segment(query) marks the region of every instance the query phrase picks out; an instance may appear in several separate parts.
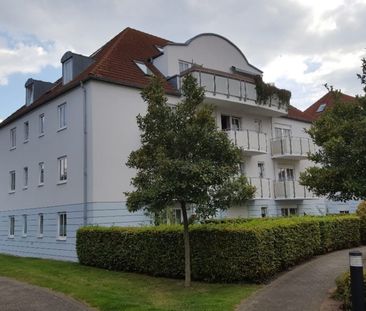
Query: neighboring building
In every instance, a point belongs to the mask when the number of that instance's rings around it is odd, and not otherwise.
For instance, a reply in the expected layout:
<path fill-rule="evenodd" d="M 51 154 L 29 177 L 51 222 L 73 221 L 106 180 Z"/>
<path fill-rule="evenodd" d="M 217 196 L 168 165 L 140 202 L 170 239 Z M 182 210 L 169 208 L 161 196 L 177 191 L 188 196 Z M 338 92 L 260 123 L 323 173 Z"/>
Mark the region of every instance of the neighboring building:
<path fill-rule="evenodd" d="M 330 90 L 328 93 L 327 93 L 313 104 L 304 111 L 304 113 L 305 113 L 315 120 L 319 118 L 319 116 L 323 113 L 328 109 L 334 106 L 335 100 L 334 92 L 333 94 Z M 342 103 L 354 102 L 356 100 L 355 97 L 350 96 L 342 93 L 341 92 L 336 96 L 340 96 L 337 99 Z"/>
<path fill-rule="evenodd" d="M 29 79 L 26 83 L 25 105 L 0 124 L 0 252 L 18 255 L 76 260 L 75 245 L 77 228 L 86 224 L 107 226 L 116 225 L 128 226 L 149 224 L 152 220 L 142 212 L 128 213 L 123 192 L 131 190 L 130 181 L 135 172 L 125 166 L 129 153 L 139 147 L 139 130 L 136 123 L 136 115 L 146 112 L 146 105 L 140 97 L 141 88 L 147 85 L 151 74 L 162 76 L 166 80 L 164 85 L 169 104 L 174 105 L 180 100 L 179 86 L 185 74 L 192 73 L 206 89 L 206 102 L 214 105 L 217 124 L 243 151 L 241 170 L 257 188 L 256 198 L 244 206 L 236 207 L 221 215 L 249 217 L 276 216 L 298 214 L 326 214 L 328 204 L 322 199 L 317 198 L 297 181 L 300 173 L 309 165 L 306 154 L 316 148 L 303 130 L 311 125 L 312 116 L 281 103 L 277 97 L 266 103 L 258 103 L 254 77 L 263 74 L 260 70 L 249 63 L 245 56 L 235 45 L 225 38 L 215 34 L 201 34 L 183 43 L 176 43 L 132 29 L 128 27 L 89 57 L 68 52 L 62 57 L 62 77 L 54 83 Z"/>

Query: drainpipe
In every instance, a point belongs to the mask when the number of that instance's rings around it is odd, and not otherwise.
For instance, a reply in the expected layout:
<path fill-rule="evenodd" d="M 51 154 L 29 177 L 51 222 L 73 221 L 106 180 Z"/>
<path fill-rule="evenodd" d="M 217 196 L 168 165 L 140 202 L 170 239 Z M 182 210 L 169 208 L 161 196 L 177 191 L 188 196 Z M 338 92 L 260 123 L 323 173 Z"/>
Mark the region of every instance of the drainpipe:
<path fill-rule="evenodd" d="M 87 106 L 86 89 L 83 82 L 81 80 L 80 85 L 80 86 L 83 92 L 83 225 L 86 226 L 87 224 L 88 209 L 87 202 L 88 197 L 87 186 L 87 153 Z"/>

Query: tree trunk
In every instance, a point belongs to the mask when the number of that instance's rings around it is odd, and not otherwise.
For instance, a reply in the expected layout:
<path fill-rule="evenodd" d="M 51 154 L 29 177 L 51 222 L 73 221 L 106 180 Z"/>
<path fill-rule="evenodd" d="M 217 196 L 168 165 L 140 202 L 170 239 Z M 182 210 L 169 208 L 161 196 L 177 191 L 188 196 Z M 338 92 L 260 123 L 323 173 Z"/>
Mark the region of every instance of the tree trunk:
<path fill-rule="evenodd" d="M 191 285 L 191 272 L 190 251 L 189 230 L 189 226 L 187 214 L 186 204 L 185 202 L 181 202 L 181 206 L 183 218 L 184 232 L 184 238 L 185 258 L 185 287 L 190 287 Z"/>

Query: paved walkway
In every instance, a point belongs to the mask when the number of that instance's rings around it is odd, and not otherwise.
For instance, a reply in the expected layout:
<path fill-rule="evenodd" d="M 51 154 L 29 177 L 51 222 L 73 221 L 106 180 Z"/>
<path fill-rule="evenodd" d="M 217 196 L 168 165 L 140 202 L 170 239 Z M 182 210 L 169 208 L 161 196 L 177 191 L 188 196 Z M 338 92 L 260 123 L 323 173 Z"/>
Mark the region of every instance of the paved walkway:
<path fill-rule="evenodd" d="M 13 311 L 91 311 L 92 309 L 64 295 L 56 293 L 46 289 L 16 281 L 8 278 L 0 277 L 0 310 Z"/>
<path fill-rule="evenodd" d="M 348 262 L 348 254 L 349 250 L 342 250 L 325 255 L 316 257 L 310 261 L 296 267 L 292 270 L 283 274 L 241 304 L 236 310 L 241 311 L 319 311 L 322 304 L 328 297 L 330 289 L 335 288 L 335 278 L 343 272 L 349 269 Z M 366 246 L 357 248 L 363 252 L 365 259 L 366 251 Z"/>

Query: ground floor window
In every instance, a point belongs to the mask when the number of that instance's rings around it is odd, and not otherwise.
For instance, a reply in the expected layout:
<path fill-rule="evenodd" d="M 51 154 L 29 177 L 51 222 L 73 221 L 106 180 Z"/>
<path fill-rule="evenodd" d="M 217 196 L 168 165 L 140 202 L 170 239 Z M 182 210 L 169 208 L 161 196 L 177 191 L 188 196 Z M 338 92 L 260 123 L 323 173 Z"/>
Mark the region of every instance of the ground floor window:
<path fill-rule="evenodd" d="M 43 214 L 39 214 L 38 217 L 38 237 L 43 237 L 43 230 L 44 222 L 44 218 Z"/>
<path fill-rule="evenodd" d="M 66 212 L 60 212 L 58 216 L 58 238 L 61 239 L 66 239 L 67 235 L 67 216 Z"/>
<path fill-rule="evenodd" d="M 350 212 L 346 210 L 343 210 L 338 213 L 342 214 L 349 214 Z"/>
<path fill-rule="evenodd" d="M 23 215 L 23 237 L 26 237 L 27 235 L 27 215 Z"/>
<path fill-rule="evenodd" d="M 297 208 L 281 208 L 281 215 L 285 217 L 292 216 L 298 215 L 297 214 Z"/>
<path fill-rule="evenodd" d="M 263 218 L 267 217 L 267 207 L 261 207 L 261 217 Z"/>
<path fill-rule="evenodd" d="M 9 219 L 9 237 L 13 238 L 15 234 L 15 218 L 14 216 L 10 216 Z"/>

